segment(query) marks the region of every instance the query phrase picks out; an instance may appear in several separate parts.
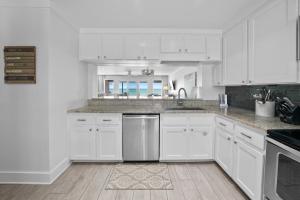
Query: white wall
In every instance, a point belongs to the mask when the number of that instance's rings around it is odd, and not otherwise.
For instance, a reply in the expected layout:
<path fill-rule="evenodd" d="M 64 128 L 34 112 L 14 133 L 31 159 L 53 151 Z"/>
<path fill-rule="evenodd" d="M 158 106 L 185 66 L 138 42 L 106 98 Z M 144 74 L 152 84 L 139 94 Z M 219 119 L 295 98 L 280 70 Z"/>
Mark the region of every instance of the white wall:
<path fill-rule="evenodd" d="M 49 120 L 50 142 L 50 169 L 53 169 L 68 160 L 67 120 L 67 110 L 71 107 L 81 106 L 87 100 L 87 66 L 86 66 L 78 61 L 78 38 L 79 34 L 78 31 L 65 21 L 53 10 L 51 10 L 50 21 L 50 51 L 49 58 L 50 62 L 49 73 Z"/>
<path fill-rule="evenodd" d="M 67 165 L 68 160 L 67 155 L 67 127 L 66 112 L 69 107 L 81 105 L 87 100 L 87 67 L 78 62 L 78 32 L 52 12 L 48 4 L 43 5 L 37 2 L 37 6 L 31 6 L 33 1 L 27 4 L 23 2 L 19 6 L 18 1 L 4 3 L 0 0 L 0 79 L 0 123 L 0 182 L 31 183 L 47 183 L 53 180 L 55 176 L 62 172 Z M 3 47 L 7 45 L 32 45 L 37 47 L 37 84 L 4 84 L 4 70 Z"/>
<path fill-rule="evenodd" d="M 49 146 L 48 107 L 48 71 L 49 67 L 48 58 L 48 33 L 49 29 L 48 25 L 49 13 L 49 8 L 0 7 L 0 79 L 0 136 L 0 171 L 8 171 L 12 172 L 45 171 L 49 171 Z M 3 47 L 6 45 L 33 45 L 37 47 L 37 84 L 27 84 L 14 85 L 4 84 L 4 74 Z"/>

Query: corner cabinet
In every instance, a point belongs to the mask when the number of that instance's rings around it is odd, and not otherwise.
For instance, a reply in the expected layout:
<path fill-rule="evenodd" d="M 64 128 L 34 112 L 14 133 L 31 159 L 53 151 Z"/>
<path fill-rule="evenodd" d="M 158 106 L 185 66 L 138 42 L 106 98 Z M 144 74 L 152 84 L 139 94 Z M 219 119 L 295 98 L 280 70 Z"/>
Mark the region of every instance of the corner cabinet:
<path fill-rule="evenodd" d="M 122 161 L 122 114 L 69 114 L 68 124 L 70 143 L 70 159 L 76 161 Z"/>
<path fill-rule="evenodd" d="M 161 114 L 161 132 L 160 136 L 161 140 L 160 145 L 161 152 L 160 153 L 160 161 L 190 161 L 209 160 L 213 160 L 213 144 L 214 134 L 212 124 L 213 126 L 213 116 L 209 115 L 199 114 Z"/>
<path fill-rule="evenodd" d="M 263 172 L 265 149 L 265 138 L 264 133 L 259 133 L 255 130 L 241 126 L 229 120 L 217 116 L 216 121 L 216 133 L 215 156 L 216 161 L 223 169 L 237 184 L 248 196 L 251 200 L 262 200 L 263 176 Z"/>
<path fill-rule="evenodd" d="M 224 33 L 223 38 L 223 61 L 224 85 L 243 85 L 247 84 L 247 80 L 248 80 L 247 76 L 248 72 L 247 63 L 247 45 L 248 41 L 247 24 L 248 23 L 244 22 L 235 26 L 228 31 Z"/>
<path fill-rule="evenodd" d="M 254 84 L 290 83 L 297 83 L 297 74 L 296 45 L 296 27 L 298 15 L 298 7 L 297 0 L 276 0 L 251 16 L 249 20 L 249 42 L 250 46 L 249 57 L 249 80 Z"/>

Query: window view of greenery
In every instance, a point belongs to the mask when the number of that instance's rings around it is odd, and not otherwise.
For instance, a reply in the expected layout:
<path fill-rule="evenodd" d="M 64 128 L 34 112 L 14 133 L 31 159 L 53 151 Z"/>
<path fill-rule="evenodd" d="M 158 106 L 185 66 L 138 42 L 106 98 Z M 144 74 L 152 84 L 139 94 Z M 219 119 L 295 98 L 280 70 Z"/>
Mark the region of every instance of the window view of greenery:
<path fill-rule="evenodd" d="M 131 96 L 137 96 L 137 83 L 135 81 L 131 81 L 129 82 L 128 83 L 128 95 Z"/>
<path fill-rule="evenodd" d="M 160 80 L 155 80 L 153 83 L 153 92 L 154 96 L 161 96 L 162 94 L 162 88 L 163 90 L 162 81 Z"/>
<path fill-rule="evenodd" d="M 146 82 L 140 82 L 139 85 L 140 96 L 143 97 L 147 97 L 148 95 L 148 83 Z"/>

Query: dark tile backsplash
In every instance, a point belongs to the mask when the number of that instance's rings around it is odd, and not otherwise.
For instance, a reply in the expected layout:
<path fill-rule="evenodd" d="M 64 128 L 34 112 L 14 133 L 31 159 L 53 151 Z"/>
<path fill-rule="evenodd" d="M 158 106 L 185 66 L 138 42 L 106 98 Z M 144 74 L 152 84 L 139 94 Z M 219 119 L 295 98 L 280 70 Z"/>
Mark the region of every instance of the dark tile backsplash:
<path fill-rule="evenodd" d="M 254 100 L 252 96 L 253 94 L 257 93 L 257 89 L 264 87 L 271 90 L 274 96 L 284 97 L 288 97 L 289 98 L 296 104 L 300 105 L 300 85 L 271 85 L 269 86 L 227 86 L 225 90 L 225 91 L 228 96 L 228 103 L 230 106 L 247 109 L 248 110 L 255 110 L 255 104 Z"/>

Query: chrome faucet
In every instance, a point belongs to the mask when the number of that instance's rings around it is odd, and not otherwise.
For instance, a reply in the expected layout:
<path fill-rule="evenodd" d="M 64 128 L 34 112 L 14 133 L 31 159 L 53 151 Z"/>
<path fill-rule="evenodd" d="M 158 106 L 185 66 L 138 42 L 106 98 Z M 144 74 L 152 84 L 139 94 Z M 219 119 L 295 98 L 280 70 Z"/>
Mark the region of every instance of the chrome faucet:
<path fill-rule="evenodd" d="M 184 102 L 184 100 L 180 98 L 180 94 L 183 89 L 184 93 L 186 99 L 187 97 L 187 93 L 185 89 L 186 88 L 180 88 L 178 92 L 178 96 L 177 103 L 178 106 L 182 106 Z"/>

